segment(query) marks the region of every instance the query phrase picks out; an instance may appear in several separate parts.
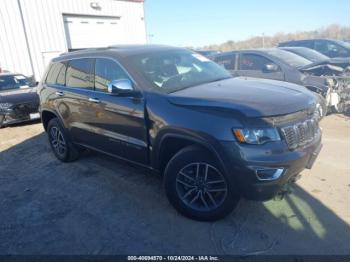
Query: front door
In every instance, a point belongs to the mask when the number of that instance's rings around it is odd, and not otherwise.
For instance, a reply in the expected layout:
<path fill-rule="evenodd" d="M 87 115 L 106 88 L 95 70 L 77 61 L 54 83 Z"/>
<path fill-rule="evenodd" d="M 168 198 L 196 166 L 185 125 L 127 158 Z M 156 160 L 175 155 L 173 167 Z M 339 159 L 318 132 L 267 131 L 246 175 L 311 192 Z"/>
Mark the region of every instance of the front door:
<path fill-rule="evenodd" d="M 131 160 L 135 162 L 146 164 L 148 159 L 147 134 L 144 111 L 144 100 L 140 92 L 135 92 L 135 94 L 128 96 L 111 95 L 107 89 L 109 82 L 113 80 L 130 79 L 125 70 L 114 60 L 106 58 L 96 58 L 95 65 L 95 75 L 94 79 L 95 91 L 91 93 L 89 98 L 90 104 L 90 117 L 88 124 L 92 136 L 89 144 L 99 150 Z"/>

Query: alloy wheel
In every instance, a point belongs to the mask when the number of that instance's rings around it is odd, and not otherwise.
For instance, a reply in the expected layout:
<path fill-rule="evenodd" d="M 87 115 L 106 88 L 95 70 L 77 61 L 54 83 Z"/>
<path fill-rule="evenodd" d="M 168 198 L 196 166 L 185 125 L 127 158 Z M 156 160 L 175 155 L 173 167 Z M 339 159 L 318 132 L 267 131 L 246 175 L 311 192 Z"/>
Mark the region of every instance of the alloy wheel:
<path fill-rule="evenodd" d="M 227 196 L 227 183 L 220 171 L 213 166 L 207 163 L 198 163 L 200 162 L 187 165 L 178 172 L 176 179 L 176 189 L 179 196 L 183 203 L 192 209 L 199 211 L 211 211 L 219 207 L 223 203 Z"/>
<path fill-rule="evenodd" d="M 63 135 L 61 131 L 55 126 L 50 129 L 50 141 L 53 147 L 53 148 L 58 155 L 62 157 L 66 154 L 67 149 L 65 140 Z"/>

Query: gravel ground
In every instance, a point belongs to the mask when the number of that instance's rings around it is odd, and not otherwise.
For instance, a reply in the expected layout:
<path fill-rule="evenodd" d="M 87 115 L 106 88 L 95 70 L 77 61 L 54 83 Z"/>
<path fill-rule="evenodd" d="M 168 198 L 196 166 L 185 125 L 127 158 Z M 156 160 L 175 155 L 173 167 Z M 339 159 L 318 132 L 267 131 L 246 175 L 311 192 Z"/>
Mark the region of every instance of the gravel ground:
<path fill-rule="evenodd" d="M 241 254 L 350 254 L 350 159 L 349 155 L 350 143 L 350 118 L 333 114 L 322 121 L 324 136 L 324 147 L 313 169 L 302 172 L 303 176 L 298 182 L 293 193 L 281 201 L 274 200 L 262 203 L 242 200 L 236 210 L 224 220 L 212 223 L 196 222 L 180 216 L 169 204 L 164 195 L 160 177 L 101 154 L 93 153 L 85 153 L 77 162 L 66 164 L 59 162 L 52 154 L 45 134 L 40 123 L 21 125 L 0 129 L 0 254 Z"/>

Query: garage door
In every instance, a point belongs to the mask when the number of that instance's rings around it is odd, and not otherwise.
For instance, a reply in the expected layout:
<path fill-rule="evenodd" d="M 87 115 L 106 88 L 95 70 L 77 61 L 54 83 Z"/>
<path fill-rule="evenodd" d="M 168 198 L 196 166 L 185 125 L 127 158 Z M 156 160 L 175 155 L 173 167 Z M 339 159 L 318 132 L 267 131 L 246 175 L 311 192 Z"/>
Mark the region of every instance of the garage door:
<path fill-rule="evenodd" d="M 122 37 L 119 17 L 111 17 L 89 16 L 70 16 L 64 15 L 63 18 L 64 22 L 68 48 L 70 50 L 80 49 L 84 48 L 103 47 L 111 45 L 120 44 L 122 39 Z"/>

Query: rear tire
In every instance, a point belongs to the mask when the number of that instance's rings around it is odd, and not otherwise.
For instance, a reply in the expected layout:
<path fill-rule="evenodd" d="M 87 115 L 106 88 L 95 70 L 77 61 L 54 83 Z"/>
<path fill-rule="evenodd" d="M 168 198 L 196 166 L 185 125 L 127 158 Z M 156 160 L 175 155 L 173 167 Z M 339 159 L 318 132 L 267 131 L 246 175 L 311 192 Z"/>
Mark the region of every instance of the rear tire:
<path fill-rule="evenodd" d="M 233 180 L 224 173 L 210 153 L 197 146 L 189 146 L 179 151 L 168 163 L 164 175 L 164 185 L 167 197 L 170 203 L 183 215 L 195 220 L 206 221 L 213 221 L 223 218 L 233 211 L 241 198 L 235 189 Z"/>
<path fill-rule="evenodd" d="M 70 162 L 76 160 L 79 156 L 79 152 L 77 148 L 72 142 L 70 138 L 67 134 L 65 129 L 57 118 L 54 118 L 49 121 L 47 128 L 48 140 L 49 138 L 50 145 L 55 155 L 60 161 L 65 162 Z"/>

